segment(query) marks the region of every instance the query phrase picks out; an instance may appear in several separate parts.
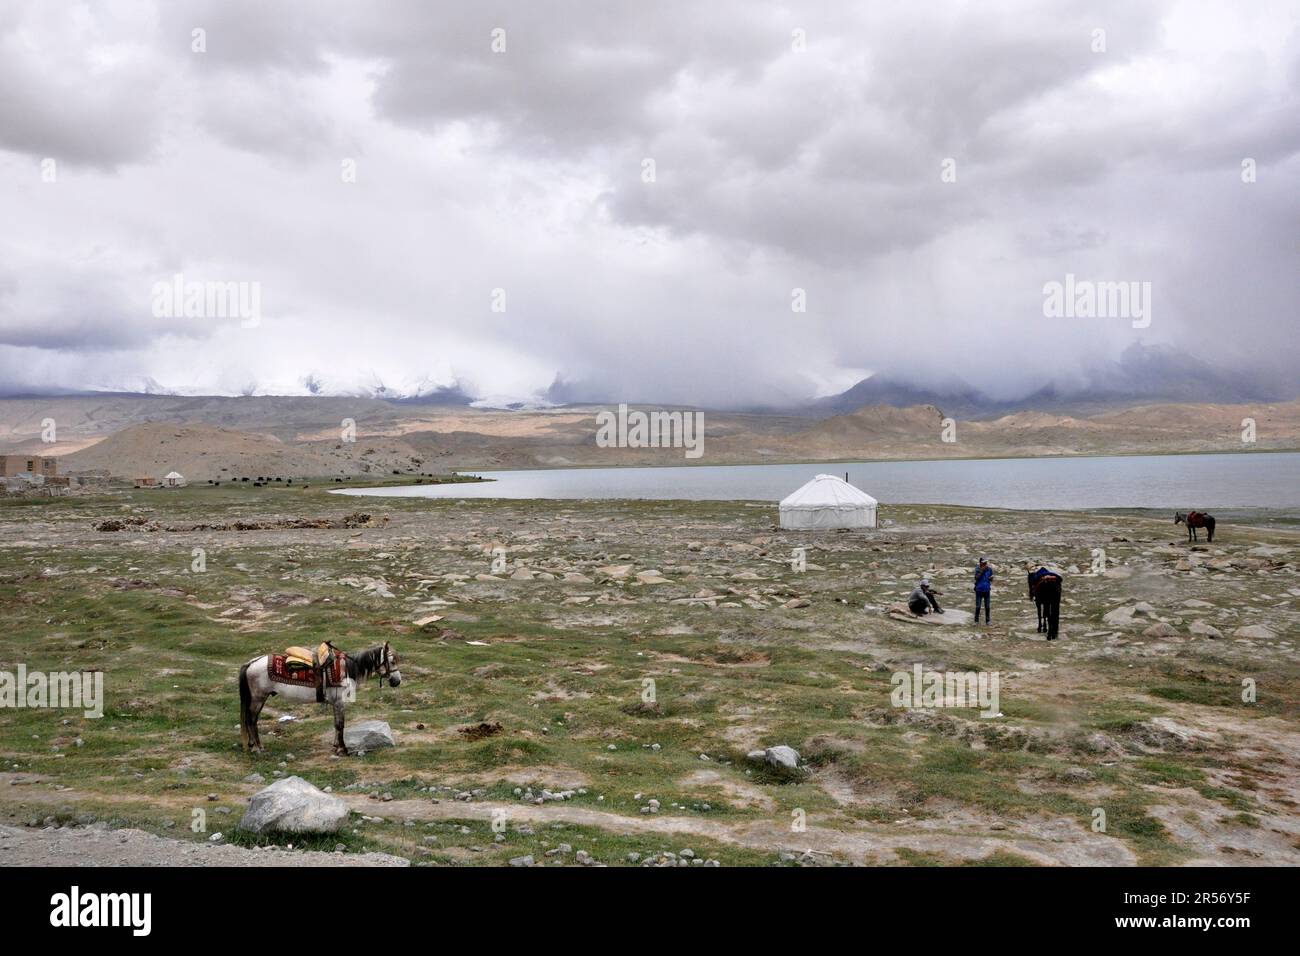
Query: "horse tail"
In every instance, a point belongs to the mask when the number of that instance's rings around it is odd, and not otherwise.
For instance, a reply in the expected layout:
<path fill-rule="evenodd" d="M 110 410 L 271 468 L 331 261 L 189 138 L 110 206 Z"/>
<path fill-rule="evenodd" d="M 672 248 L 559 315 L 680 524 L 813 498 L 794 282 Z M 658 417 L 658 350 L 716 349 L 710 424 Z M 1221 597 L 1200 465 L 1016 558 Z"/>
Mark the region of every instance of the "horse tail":
<path fill-rule="evenodd" d="M 240 729 L 243 748 L 246 753 L 250 750 L 250 729 L 252 722 L 251 708 L 252 696 L 247 674 L 250 663 L 246 663 L 240 667 L 239 678 L 240 708 Z"/>
<path fill-rule="evenodd" d="M 1205 515 L 1204 520 L 1207 531 L 1207 539 L 1212 542 L 1215 528 L 1215 519 L 1209 515 Z"/>

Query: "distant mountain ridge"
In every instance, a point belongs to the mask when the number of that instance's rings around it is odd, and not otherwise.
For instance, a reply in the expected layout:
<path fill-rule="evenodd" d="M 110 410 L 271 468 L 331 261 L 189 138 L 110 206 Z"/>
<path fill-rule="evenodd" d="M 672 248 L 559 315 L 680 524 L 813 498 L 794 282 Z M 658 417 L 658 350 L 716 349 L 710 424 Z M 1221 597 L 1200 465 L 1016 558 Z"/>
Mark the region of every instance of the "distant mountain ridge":
<path fill-rule="evenodd" d="M 540 467 L 690 464 L 679 444 L 614 446 L 598 441 L 598 406 L 522 411 L 398 404 L 369 398 L 299 397 L 209 397 L 61 398 L 0 401 L 0 452 L 58 456 L 61 471 L 96 471 L 127 478 L 176 470 L 199 481 L 265 475 L 304 477 Z M 828 417 L 704 411 L 704 459 L 708 464 L 970 457 L 1300 450 L 1300 401 L 1277 404 L 1150 403 L 1122 406 L 1091 413 L 1033 410 L 981 418 L 961 417 L 930 403 L 902 408 L 877 403 Z M 45 422 L 57 424 L 57 441 L 47 439 Z M 1247 418 L 1256 424 L 1248 440 L 1242 430 Z"/>
<path fill-rule="evenodd" d="M 838 394 L 815 399 L 776 393 L 773 400 L 714 409 L 723 411 L 822 418 L 878 404 L 902 408 L 931 405 L 954 417 L 983 418 L 1030 410 L 1093 413 L 1123 405 L 1159 402 L 1235 404 L 1253 402 L 1285 402 L 1300 398 L 1300 374 L 1242 374 L 1225 371 L 1176 348 L 1134 344 L 1116 360 L 1077 370 L 1077 383 L 1053 383 L 1011 398 L 998 397 L 955 377 L 940 383 L 923 383 L 890 373 L 873 374 Z M 130 399 L 184 398 L 205 399 L 244 397 L 272 398 L 363 399 L 401 406 L 462 407 L 520 410 L 628 402 L 632 404 L 683 407 L 684 403 L 604 394 L 604 390 L 557 375 L 549 387 L 527 396 L 479 394 L 472 386 L 457 380 L 444 384 L 430 376 L 416 376 L 390 384 L 373 375 L 325 376 L 313 372 L 299 378 L 295 386 L 279 390 L 248 385 L 238 396 L 220 396 L 168 389 L 150 378 L 119 391 L 103 388 L 75 389 L 61 388 L 0 390 L 0 399 L 67 397 Z"/>
<path fill-rule="evenodd" d="M 1099 412 L 1113 407 L 1138 403 L 1194 403 L 1237 404 L 1253 402 L 1288 402 L 1300 397 L 1300 375 L 1291 375 L 1288 380 L 1273 376 L 1256 375 L 1244 378 L 1218 369 L 1186 353 L 1169 347 L 1134 344 L 1118 360 L 1085 370 L 1082 383 L 1074 388 L 1051 384 L 1014 399 L 996 399 L 958 380 L 939 387 L 927 388 L 882 375 L 866 378 L 843 392 L 811 403 L 828 414 L 843 414 L 868 405 L 889 405 L 902 408 L 930 404 L 955 417 L 987 417 L 1028 410 L 1049 411 Z"/>

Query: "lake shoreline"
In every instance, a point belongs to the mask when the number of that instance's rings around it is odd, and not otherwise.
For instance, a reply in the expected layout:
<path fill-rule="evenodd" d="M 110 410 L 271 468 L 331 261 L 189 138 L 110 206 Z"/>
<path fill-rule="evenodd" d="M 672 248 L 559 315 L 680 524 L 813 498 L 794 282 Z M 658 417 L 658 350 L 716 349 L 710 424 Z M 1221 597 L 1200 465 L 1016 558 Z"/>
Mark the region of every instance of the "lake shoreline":
<path fill-rule="evenodd" d="M 1022 454 L 937 457 L 839 458 L 829 459 L 786 459 L 782 458 L 718 463 L 684 459 L 668 463 L 640 463 L 632 465 L 617 465 L 582 463 L 549 465 L 539 464 L 526 467 L 504 466 L 476 470 L 483 473 L 493 473 L 627 469 L 718 468 L 744 468 L 774 465 L 786 466 L 803 465 L 813 466 L 862 463 L 871 464 L 976 461 L 1037 460 L 1080 460 L 1145 457 L 1188 457 L 1218 455 L 1299 454 L 1300 447 L 1250 449 L 1168 450 L 1070 454 L 1048 454 L 1036 455 Z M 453 475 L 474 475 L 476 469 L 453 469 Z"/>
<path fill-rule="evenodd" d="M 888 506 L 905 501 L 920 505 L 949 505 L 1029 511 L 1090 511 L 1117 509 L 1229 511 L 1260 509 L 1285 512 L 1300 508 L 1300 453 L 1286 453 L 1251 459 L 1236 453 L 1203 455 L 1106 456 L 839 462 L 666 468 L 646 466 L 633 467 L 517 470 L 479 473 L 484 482 L 462 482 L 456 486 L 410 485 L 337 489 L 341 493 L 364 497 L 429 497 L 582 500 L 700 500 L 777 503 L 818 473 L 847 474 L 848 481 Z"/>

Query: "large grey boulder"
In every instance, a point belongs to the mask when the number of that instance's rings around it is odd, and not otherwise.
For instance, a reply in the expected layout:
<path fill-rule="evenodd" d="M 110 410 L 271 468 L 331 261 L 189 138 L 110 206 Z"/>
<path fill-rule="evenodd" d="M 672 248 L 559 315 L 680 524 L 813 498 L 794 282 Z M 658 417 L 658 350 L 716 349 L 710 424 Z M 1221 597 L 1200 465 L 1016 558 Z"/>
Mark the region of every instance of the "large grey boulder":
<path fill-rule="evenodd" d="M 758 762 L 764 762 L 781 772 L 795 773 L 799 771 L 800 756 L 797 751 L 786 745 L 780 745 L 760 750 L 748 752 L 748 759 Z"/>
<path fill-rule="evenodd" d="M 767 762 L 772 766 L 787 770 L 797 770 L 799 765 L 800 755 L 792 748 L 785 745 L 766 748 L 765 754 Z"/>
<path fill-rule="evenodd" d="M 344 726 L 344 743 L 349 751 L 370 751 L 395 746 L 395 740 L 391 728 L 387 722 L 376 720 L 370 720 Z"/>
<path fill-rule="evenodd" d="M 254 794 L 239 825 L 241 829 L 257 834 L 272 832 L 303 833 L 335 833 L 349 817 L 349 807 L 343 800 L 325 793 L 297 775 L 282 779 Z"/>

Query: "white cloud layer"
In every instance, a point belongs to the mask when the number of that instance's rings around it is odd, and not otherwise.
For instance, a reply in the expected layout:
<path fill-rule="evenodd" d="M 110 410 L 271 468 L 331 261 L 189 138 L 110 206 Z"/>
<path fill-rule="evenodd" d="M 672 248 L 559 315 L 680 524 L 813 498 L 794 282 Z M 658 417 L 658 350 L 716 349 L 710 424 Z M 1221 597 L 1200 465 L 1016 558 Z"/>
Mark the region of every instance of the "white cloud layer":
<path fill-rule="evenodd" d="M 0 9 L 0 388 L 146 388 L 230 394 L 459 384 L 481 395 L 527 398 L 560 378 L 576 398 L 725 405 L 794 401 L 843 387 L 868 370 L 924 384 L 958 379 L 1005 398 L 1053 383 L 1069 387 L 1135 342 L 1176 346 L 1245 378 L 1296 379 L 1297 225 L 1300 219 L 1300 29 L 1294 2 L 1051 3 L 811 5 L 732 0 L 706 3 L 144 2 L 90 4 L 19 0 Z M 1152 283 L 1153 321 L 1044 319 L 1042 286 L 1065 277 Z M 150 290 L 179 272 L 189 280 L 259 283 L 262 321 L 154 317 Z M 791 312 L 793 288 L 806 290 L 807 312 Z M 205 30 L 206 53 L 191 52 L 193 30 Z M 491 51 L 493 29 L 505 30 L 506 52 Z M 956 182 L 940 180 L 944 159 L 955 160 Z M 1241 181 L 1245 159 L 1255 161 L 1257 182 Z M 494 289 L 505 290 L 505 312 L 492 311 Z M 655 182 L 643 182 L 643 160 L 654 159 Z M 356 183 L 340 175 L 355 160 Z"/>

